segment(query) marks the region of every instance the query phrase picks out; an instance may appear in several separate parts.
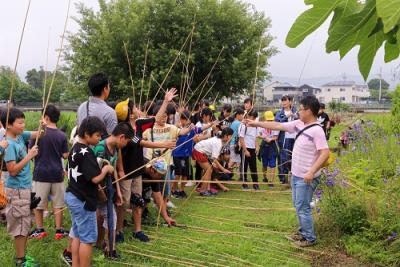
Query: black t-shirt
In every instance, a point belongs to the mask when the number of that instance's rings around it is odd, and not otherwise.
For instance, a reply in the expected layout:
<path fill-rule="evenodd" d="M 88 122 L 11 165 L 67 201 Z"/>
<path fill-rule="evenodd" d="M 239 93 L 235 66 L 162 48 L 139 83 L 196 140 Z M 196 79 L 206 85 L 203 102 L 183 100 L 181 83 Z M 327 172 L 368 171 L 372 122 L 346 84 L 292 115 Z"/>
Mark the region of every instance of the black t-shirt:
<path fill-rule="evenodd" d="M 143 149 L 140 143 L 142 139 L 136 136 L 122 149 L 122 158 L 124 170 L 126 174 L 127 174 L 143 166 L 144 164 Z M 143 171 L 143 168 L 124 178 L 127 179 L 132 179 L 142 175 Z"/>
<path fill-rule="evenodd" d="M 80 201 L 85 202 L 84 209 L 91 211 L 96 211 L 97 205 L 97 193 L 98 189 L 96 184 L 92 182 L 92 178 L 100 175 L 101 171 L 96 159 L 96 157 L 92 149 L 85 145 L 80 143 L 76 143 L 71 150 L 68 159 L 68 174 L 69 182 L 68 187 L 66 191 L 73 193 Z"/>
<path fill-rule="evenodd" d="M 330 120 L 329 116 L 324 112 L 318 115 L 318 120 L 321 125 L 323 128 L 324 132 L 326 132 L 327 126 L 327 125 Z"/>
<path fill-rule="evenodd" d="M 35 165 L 33 173 L 33 181 L 52 183 L 58 183 L 63 182 L 64 178 L 62 162 L 62 155 L 68 152 L 68 147 L 66 135 L 62 131 L 58 129 L 50 128 L 46 128 L 45 135 L 39 139 L 38 145 L 39 147 L 39 152 L 34 161 Z M 31 148 L 34 144 L 34 140 L 31 140 L 29 145 Z"/>

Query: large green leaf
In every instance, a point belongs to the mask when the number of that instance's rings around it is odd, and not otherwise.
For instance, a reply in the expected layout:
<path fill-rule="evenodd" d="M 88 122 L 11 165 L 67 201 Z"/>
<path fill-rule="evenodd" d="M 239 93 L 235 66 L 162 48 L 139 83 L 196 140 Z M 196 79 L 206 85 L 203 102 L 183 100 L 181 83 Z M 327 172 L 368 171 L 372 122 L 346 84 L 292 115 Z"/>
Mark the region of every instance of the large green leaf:
<path fill-rule="evenodd" d="M 369 74 L 375 57 L 378 50 L 381 47 L 384 40 L 384 35 L 382 31 L 379 32 L 363 40 L 360 45 L 360 50 L 358 55 L 358 59 L 359 67 L 360 71 L 363 76 L 364 80 L 367 80 Z"/>
<path fill-rule="evenodd" d="M 394 60 L 399 57 L 400 53 L 400 49 L 398 45 L 396 44 L 392 44 L 388 41 L 386 41 L 385 44 L 385 56 L 384 58 L 386 63 L 387 63 Z"/>
<path fill-rule="evenodd" d="M 368 38 L 369 34 L 373 31 L 377 23 L 377 17 L 375 13 L 361 28 L 351 35 L 348 36 L 342 43 L 339 48 L 339 52 L 341 60 L 351 49 L 352 49 L 358 44 L 360 44 L 364 39 Z"/>
<path fill-rule="evenodd" d="M 320 0 L 318 1 L 312 1 L 313 7 L 309 9 L 300 15 L 292 26 L 286 38 L 286 45 L 293 48 L 298 46 L 308 35 L 314 31 L 323 23 L 338 4 L 339 4 L 344 0 Z"/>
<path fill-rule="evenodd" d="M 337 6 L 334 11 L 334 15 L 331 22 L 328 32 L 329 33 L 337 22 L 341 20 L 341 19 L 350 15 L 358 12 L 362 9 L 363 5 L 358 2 L 360 1 L 356 0 L 345 0 Z"/>
<path fill-rule="evenodd" d="M 334 25 L 329 33 L 329 37 L 326 45 L 326 49 L 328 53 L 339 50 L 339 48 L 344 40 L 345 40 L 359 30 L 360 30 L 363 25 L 368 22 L 369 19 L 374 15 L 375 11 L 375 0 L 368 0 L 363 10 L 358 13 L 350 15 L 341 19 L 341 20 L 334 24 Z"/>
<path fill-rule="evenodd" d="M 376 0 L 376 5 L 378 16 L 382 18 L 384 25 L 384 32 L 387 33 L 390 31 L 399 23 L 400 19 L 400 0 Z"/>

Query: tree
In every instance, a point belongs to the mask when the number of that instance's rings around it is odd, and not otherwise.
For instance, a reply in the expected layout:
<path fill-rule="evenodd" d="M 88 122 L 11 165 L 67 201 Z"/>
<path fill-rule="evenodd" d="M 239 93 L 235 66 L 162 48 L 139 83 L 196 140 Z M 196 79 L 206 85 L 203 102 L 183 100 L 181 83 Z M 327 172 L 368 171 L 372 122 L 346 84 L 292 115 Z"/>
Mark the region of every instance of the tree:
<path fill-rule="evenodd" d="M 359 45 L 358 61 L 359 69 L 365 80 L 367 80 L 375 56 L 380 47 L 384 44 L 385 54 L 384 58 L 386 63 L 398 59 L 400 52 L 400 0 L 366 0 L 362 1 L 356 0 L 304 0 L 306 5 L 313 5 L 313 7 L 307 10 L 298 17 L 288 33 L 286 40 L 286 44 L 290 47 L 296 47 L 310 34 L 320 27 L 327 18 L 332 17 L 331 23 L 328 31 L 329 37 L 326 43 L 326 51 L 329 53 L 335 51 L 339 52 L 341 60 L 350 50 Z"/>
<path fill-rule="evenodd" d="M 128 66 L 123 43 L 127 45 L 129 57 L 132 64 L 132 70 L 137 100 L 141 87 L 141 81 L 147 42 L 149 43 L 146 76 L 146 89 L 151 73 L 160 84 L 194 24 L 195 28 L 192 38 L 189 71 L 194 71 L 191 90 L 195 89 L 207 75 L 215 62 L 220 51 L 224 47 L 219 60 L 206 85 L 204 92 L 215 83 L 210 96 L 216 95 L 218 91 L 220 97 L 240 93 L 251 89 L 254 80 L 258 50 L 261 42 L 258 80 L 262 81 L 269 77 L 266 67 L 271 56 L 276 53 L 276 49 L 270 46 L 272 38 L 268 32 L 270 21 L 264 14 L 256 11 L 249 5 L 236 0 L 188 0 L 184 1 L 168 0 L 119 0 L 107 2 L 100 0 L 100 11 L 96 13 L 82 4 L 77 6 L 81 18 L 75 19 L 80 26 L 78 34 L 68 36 L 70 48 L 66 55 L 66 59 L 69 64 L 73 81 L 83 90 L 87 91 L 87 79 L 93 72 L 104 71 L 113 82 L 113 92 L 111 97 L 115 99 L 132 96 L 132 92 Z M 180 88 L 183 71 L 186 76 L 187 72 L 183 67 L 183 62 L 188 63 L 190 41 L 188 41 L 163 88 L 174 86 Z M 158 87 L 155 81 L 151 81 L 151 96 L 155 94 Z"/>
<path fill-rule="evenodd" d="M 25 78 L 28 84 L 32 86 L 33 88 L 38 89 L 43 89 L 43 83 L 46 75 L 46 73 L 48 77 L 51 73 L 52 72 L 47 71 L 47 74 L 45 71 L 41 65 L 39 71 L 35 69 L 36 68 L 27 71 Z"/>
<path fill-rule="evenodd" d="M 390 84 L 388 83 L 383 79 L 379 80 L 381 79 L 371 79 L 368 83 L 368 84 L 369 89 L 379 89 L 381 85 L 381 87 L 381 88 L 385 90 L 389 89 Z M 381 80 L 381 84 L 380 83 Z"/>

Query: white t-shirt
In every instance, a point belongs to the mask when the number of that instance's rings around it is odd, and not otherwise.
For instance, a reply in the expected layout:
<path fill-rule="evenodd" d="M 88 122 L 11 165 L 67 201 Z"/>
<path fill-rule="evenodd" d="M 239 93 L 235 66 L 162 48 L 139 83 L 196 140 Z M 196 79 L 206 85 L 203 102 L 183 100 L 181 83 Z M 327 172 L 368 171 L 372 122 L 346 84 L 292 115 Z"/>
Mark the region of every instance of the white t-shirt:
<path fill-rule="evenodd" d="M 291 110 L 287 111 L 285 110 L 284 112 L 286 117 L 288 117 L 288 122 L 290 122 L 294 120 L 294 115 Z M 285 132 L 285 139 L 294 139 L 296 137 L 296 133 L 293 133 Z M 289 117 L 290 114 L 291 114 L 293 115 Z"/>
<path fill-rule="evenodd" d="M 239 128 L 239 137 L 244 138 L 244 141 L 246 148 L 255 149 L 256 147 L 256 139 L 258 135 L 259 132 L 257 127 L 247 127 L 243 124 L 241 124 L 241 126 Z"/>
<path fill-rule="evenodd" d="M 2 141 L 4 137 L 5 133 L 5 128 L 3 127 L 1 128 L 0 129 L 0 141 Z"/>
<path fill-rule="evenodd" d="M 222 149 L 222 140 L 217 137 L 213 137 L 208 139 L 201 141 L 194 146 L 194 150 L 195 149 L 199 152 L 206 154 L 209 158 L 216 159 L 218 158 Z"/>
<path fill-rule="evenodd" d="M 212 127 L 208 128 L 207 130 L 203 131 L 203 134 L 209 134 L 210 137 L 212 133 Z M 204 123 L 202 123 L 199 121 L 198 121 L 195 126 L 198 128 L 199 128 L 203 129 Z"/>

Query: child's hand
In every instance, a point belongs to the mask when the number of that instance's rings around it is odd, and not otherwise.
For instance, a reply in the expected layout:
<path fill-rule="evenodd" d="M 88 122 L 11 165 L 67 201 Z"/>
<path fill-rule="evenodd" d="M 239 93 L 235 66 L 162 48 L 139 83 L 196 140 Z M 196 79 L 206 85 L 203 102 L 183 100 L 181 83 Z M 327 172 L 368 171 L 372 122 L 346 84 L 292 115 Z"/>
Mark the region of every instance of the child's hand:
<path fill-rule="evenodd" d="M 1 141 L 0 142 L 0 146 L 5 149 L 8 147 L 8 141 L 4 139 Z"/>
<path fill-rule="evenodd" d="M 226 174 L 231 174 L 232 172 L 230 170 L 226 169 L 225 168 L 223 172 Z"/>
<path fill-rule="evenodd" d="M 176 225 L 176 221 L 175 220 L 171 218 L 168 218 L 165 220 L 168 225 L 171 226 L 175 226 Z"/>
<path fill-rule="evenodd" d="M 32 159 L 38 155 L 38 153 L 39 149 L 37 145 L 34 146 L 29 150 L 27 156 L 30 158 L 28 159 Z"/>
<path fill-rule="evenodd" d="M 176 147 L 176 141 L 172 140 L 168 141 L 166 141 L 165 144 L 165 148 L 172 149 Z"/>
<path fill-rule="evenodd" d="M 173 98 L 175 98 L 177 96 L 176 91 L 177 93 L 177 89 L 176 88 L 172 88 L 166 92 L 165 96 L 164 100 L 165 98 L 165 101 L 169 102 L 173 100 Z"/>
<path fill-rule="evenodd" d="M 114 167 L 112 165 L 108 164 L 104 166 L 103 169 L 105 168 L 108 174 L 113 174 L 114 172 Z"/>
<path fill-rule="evenodd" d="M 122 206 L 123 202 L 123 200 L 121 192 L 118 190 L 117 191 L 116 202 L 116 206 L 118 206 L 118 207 Z"/>

